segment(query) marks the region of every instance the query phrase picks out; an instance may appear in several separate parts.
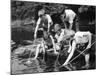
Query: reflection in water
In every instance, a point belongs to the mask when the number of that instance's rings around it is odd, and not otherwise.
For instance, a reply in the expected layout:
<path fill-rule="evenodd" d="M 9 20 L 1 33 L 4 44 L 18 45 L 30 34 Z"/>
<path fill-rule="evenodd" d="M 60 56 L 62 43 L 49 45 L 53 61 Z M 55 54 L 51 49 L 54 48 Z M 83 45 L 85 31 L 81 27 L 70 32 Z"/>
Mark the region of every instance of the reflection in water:
<path fill-rule="evenodd" d="M 12 75 L 13 74 L 17 74 L 24 73 L 25 74 L 30 73 L 34 73 L 45 72 L 58 71 L 55 65 L 55 63 L 54 59 L 50 59 L 50 57 L 48 58 L 44 61 L 44 60 L 40 58 L 35 60 L 31 60 L 31 63 L 28 64 L 27 61 L 29 60 L 25 59 L 21 60 L 17 59 L 12 59 L 11 64 Z"/>

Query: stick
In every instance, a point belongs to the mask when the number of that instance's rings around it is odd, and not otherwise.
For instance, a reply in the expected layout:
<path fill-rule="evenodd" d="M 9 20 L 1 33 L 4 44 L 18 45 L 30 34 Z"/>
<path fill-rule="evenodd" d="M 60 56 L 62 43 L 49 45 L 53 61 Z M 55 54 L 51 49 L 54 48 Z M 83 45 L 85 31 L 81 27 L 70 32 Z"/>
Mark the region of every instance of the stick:
<path fill-rule="evenodd" d="M 70 61 L 69 61 L 67 65 L 71 63 L 71 62 L 77 58 L 87 50 L 89 49 L 84 49 L 86 50 L 83 50 L 80 54 L 75 57 Z M 92 46 L 95 42 L 94 42 L 90 45 Z M 59 66 L 62 67 L 64 65 Z M 65 64 L 65 66 L 66 66 L 66 65 Z"/>
<path fill-rule="evenodd" d="M 69 61 L 68 65 L 70 63 L 77 58 L 87 50 L 89 49 L 84 49 L 86 50 L 83 50 L 80 54 L 75 57 L 70 61 Z M 94 41 L 91 46 L 95 43 Z"/>
<path fill-rule="evenodd" d="M 78 55 L 69 62 L 70 63 L 82 54 L 87 50 L 89 49 L 86 49 L 84 50 Z M 91 46 L 95 43 L 94 41 Z"/>

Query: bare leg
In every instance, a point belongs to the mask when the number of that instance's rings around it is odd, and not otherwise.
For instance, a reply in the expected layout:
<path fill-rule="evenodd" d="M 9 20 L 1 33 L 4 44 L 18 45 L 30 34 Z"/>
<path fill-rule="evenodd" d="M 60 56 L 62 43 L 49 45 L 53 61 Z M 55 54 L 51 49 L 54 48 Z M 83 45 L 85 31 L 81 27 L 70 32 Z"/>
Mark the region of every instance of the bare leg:
<path fill-rule="evenodd" d="M 81 67 L 83 68 L 87 68 L 88 70 L 89 66 L 89 62 L 90 54 L 86 54 L 85 57 L 85 62 L 86 62 L 85 66 Z"/>
<path fill-rule="evenodd" d="M 35 60 L 38 56 L 39 52 L 39 49 L 41 45 L 39 44 L 36 49 L 35 57 L 31 60 Z"/>
<path fill-rule="evenodd" d="M 42 41 L 43 53 L 43 60 L 45 60 L 45 50 L 44 39 Z"/>
<path fill-rule="evenodd" d="M 52 41 L 54 52 L 55 54 L 59 54 L 58 53 L 56 50 L 56 45 L 52 36 L 50 34 L 50 37 Z"/>

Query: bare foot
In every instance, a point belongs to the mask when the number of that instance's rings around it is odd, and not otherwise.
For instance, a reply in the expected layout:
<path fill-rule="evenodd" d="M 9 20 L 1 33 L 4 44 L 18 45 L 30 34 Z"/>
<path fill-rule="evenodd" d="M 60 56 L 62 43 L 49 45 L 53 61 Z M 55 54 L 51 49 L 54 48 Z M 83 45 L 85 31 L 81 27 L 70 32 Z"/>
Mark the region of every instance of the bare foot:
<path fill-rule="evenodd" d="M 84 68 L 89 69 L 90 65 L 88 64 L 87 64 L 84 66 L 81 67 Z"/>

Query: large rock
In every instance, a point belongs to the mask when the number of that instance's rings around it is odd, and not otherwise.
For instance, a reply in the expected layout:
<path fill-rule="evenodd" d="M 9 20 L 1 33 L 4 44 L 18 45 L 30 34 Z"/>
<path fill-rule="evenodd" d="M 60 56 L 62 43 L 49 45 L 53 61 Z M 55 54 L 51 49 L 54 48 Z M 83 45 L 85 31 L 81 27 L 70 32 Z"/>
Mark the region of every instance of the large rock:
<path fill-rule="evenodd" d="M 33 40 L 34 38 L 33 39 L 34 32 L 34 28 L 32 24 L 25 25 L 21 23 L 23 22 L 19 20 L 18 22 L 18 19 L 15 23 L 13 22 L 11 26 L 11 39 L 18 44 L 22 42 L 24 40 Z"/>

